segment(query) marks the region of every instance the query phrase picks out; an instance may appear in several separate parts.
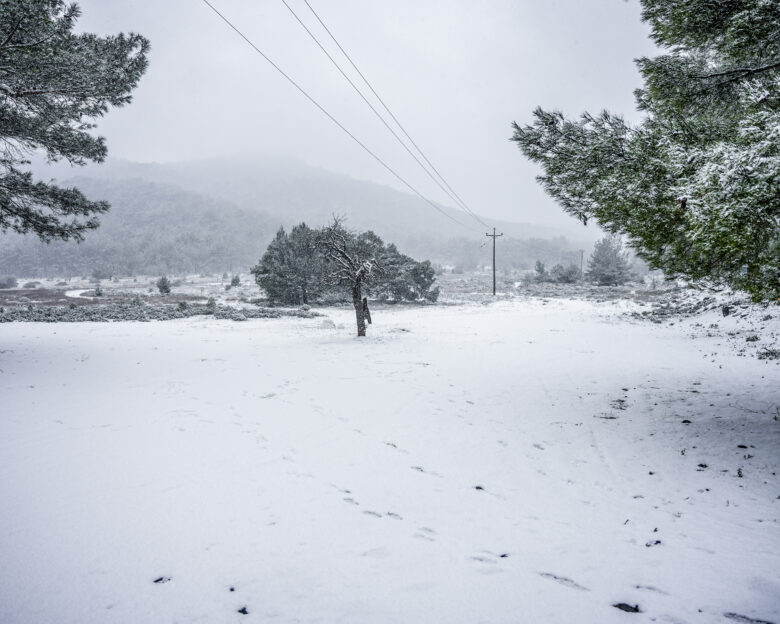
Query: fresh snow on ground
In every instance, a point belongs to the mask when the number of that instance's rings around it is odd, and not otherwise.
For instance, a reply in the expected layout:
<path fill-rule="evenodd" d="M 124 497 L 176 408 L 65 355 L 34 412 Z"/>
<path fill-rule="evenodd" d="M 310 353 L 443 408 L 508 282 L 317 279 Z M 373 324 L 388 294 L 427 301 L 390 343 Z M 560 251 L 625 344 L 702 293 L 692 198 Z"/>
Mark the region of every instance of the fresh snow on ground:
<path fill-rule="evenodd" d="M 720 337 L 629 318 L 619 302 L 528 299 L 491 304 L 375 310 L 367 339 L 355 339 L 353 311 L 329 308 L 321 319 L 251 319 L 242 323 L 199 317 L 159 323 L 0 324 L 0 623 L 60 624 L 173 622 L 442 623 L 779 622 L 780 614 L 780 365 L 723 348 Z M 620 602 L 642 610 L 633 614 L 613 607 Z"/>
<path fill-rule="evenodd" d="M 95 289 L 77 289 L 73 290 L 65 290 L 65 297 L 72 298 L 77 298 L 84 297 L 84 293 L 86 293 L 91 291 Z M 92 299 L 92 297 L 85 297 L 86 298 Z"/>

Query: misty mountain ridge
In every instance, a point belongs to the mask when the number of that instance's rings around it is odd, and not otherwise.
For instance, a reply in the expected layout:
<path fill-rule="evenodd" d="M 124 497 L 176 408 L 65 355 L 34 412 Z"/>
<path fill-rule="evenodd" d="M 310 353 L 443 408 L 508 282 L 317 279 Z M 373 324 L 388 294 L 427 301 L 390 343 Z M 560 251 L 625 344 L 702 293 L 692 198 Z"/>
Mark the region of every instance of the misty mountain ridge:
<path fill-rule="evenodd" d="M 373 230 L 382 236 L 401 244 L 413 229 L 423 239 L 441 240 L 456 237 L 484 237 L 484 226 L 462 211 L 439 204 L 440 209 L 462 223 L 466 228 L 446 218 L 419 197 L 387 186 L 310 166 L 289 158 L 279 157 L 255 157 L 233 160 L 202 160 L 168 163 L 141 163 L 119 160 L 110 160 L 103 164 L 74 168 L 68 166 L 36 167 L 36 174 L 42 177 L 55 177 L 66 183 L 76 175 L 102 179 L 136 179 L 174 185 L 184 189 L 231 202 L 243 209 L 264 212 L 286 229 L 303 220 L 314 227 L 326 224 L 334 214 L 346 217 L 348 227 L 358 230 Z M 572 228 L 561 228 L 529 223 L 498 221 L 483 217 L 485 222 L 512 237 L 549 239 L 563 236 L 575 243 L 583 242 L 589 245 L 601 234 L 594 228 L 585 228 L 572 220 Z"/>
<path fill-rule="evenodd" d="M 334 214 L 346 217 L 349 229 L 372 230 L 413 257 L 469 270 L 490 264 L 490 246 L 482 228 L 470 231 L 445 218 L 417 197 L 380 185 L 283 160 L 253 161 L 234 163 L 214 161 L 163 164 L 116 161 L 79 168 L 66 166 L 36 167 L 37 177 L 58 179 L 62 185 L 78 187 L 90 198 L 109 200 L 112 209 L 101 217 L 101 227 L 88 233 L 83 243 L 57 241 L 44 245 L 35 236 L 0 235 L 0 273 L 19 275 L 88 275 L 95 271 L 119 275 L 246 271 L 256 263 L 280 226 L 288 229 L 303 220 L 314 228 L 326 224 Z M 500 240 L 499 268 L 531 268 L 536 258 L 548 263 L 578 261 L 577 246 L 553 228 L 507 223 L 495 223 L 506 235 Z M 450 210 L 461 221 L 472 218 Z"/>

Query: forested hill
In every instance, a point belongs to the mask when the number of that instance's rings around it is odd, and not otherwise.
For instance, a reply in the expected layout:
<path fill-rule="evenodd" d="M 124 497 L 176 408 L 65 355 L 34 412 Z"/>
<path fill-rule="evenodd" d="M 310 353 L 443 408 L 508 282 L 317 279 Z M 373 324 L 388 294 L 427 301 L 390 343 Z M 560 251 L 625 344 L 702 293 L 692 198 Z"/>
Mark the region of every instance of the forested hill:
<path fill-rule="evenodd" d="M 87 233 L 85 241 L 80 244 L 65 242 L 42 243 L 33 235 L 0 234 L 0 274 L 26 276 L 60 276 L 89 275 L 96 269 L 110 275 L 163 274 L 177 274 L 195 272 L 245 271 L 258 260 L 278 226 L 261 212 L 244 210 L 227 201 L 209 197 L 172 186 L 135 179 L 103 180 L 82 177 L 69 180 L 67 185 L 75 185 L 91 198 L 109 200 L 112 209 L 101 217 L 101 227 Z"/>
<path fill-rule="evenodd" d="M 289 227 L 302 221 L 314 226 L 324 225 L 334 213 L 346 217 L 348 227 L 358 230 L 372 230 L 404 247 L 416 244 L 413 240 L 440 241 L 462 236 L 484 239 L 484 227 L 466 214 L 442 205 L 441 209 L 463 222 L 464 227 L 443 216 L 420 198 L 387 186 L 310 166 L 297 161 L 280 157 L 256 157 L 230 160 L 207 160 L 167 163 L 139 163 L 115 160 L 81 169 L 81 174 L 95 179 L 135 179 L 166 184 L 228 201 L 243 209 L 265 212 L 280 224 Z M 512 237 L 549 239 L 564 236 L 573 242 L 592 243 L 602 235 L 596 227 L 585 228 L 574 219 L 563 229 L 528 223 L 495 221 L 486 217 L 485 222 Z M 36 173 L 41 177 L 48 178 L 54 176 L 64 180 L 72 178 L 75 170 L 69 167 L 46 167 Z"/>
<path fill-rule="evenodd" d="M 334 215 L 345 216 L 348 229 L 371 230 L 412 257 L 469 270 L 490 264 L 490 249 L 481 226 L 462 213 L 453 213 L 474 229 L 466 229 L 442 216 L 420 199 L 391 188 L 287 161 L 255 161 L 148 164 L 114 161 L 77 169 L 62 166 L 42 167 L 36 173 L 39 178 L 57 177 L 62 185 L 79 187 L 91 200 L 106 199 L 112 204 L 110 212 L 101 217 L 101 228 L 87 233 L 85 242 L 78 245 L 72 241 L 41 244 L 36 237 L 0 233 L 0 275 L 32 276 L 89 275 L 95 270 L 108 274 L 127 275 L 246 271 L 257 262 L 280 225 L 288 229 L 303 221 L 315 228 L 324 225 Z M 579 248 L 590 249 L 590 242 L 563 238 L 561 230 L 535 225 L 489 221 L 506 234 L 499 242 L 499 269 L 532 268 L 537 259 L 549 264 L 579 262 Z M 597 231 L 580 227 L 574 231 L 591 238 Z"/>

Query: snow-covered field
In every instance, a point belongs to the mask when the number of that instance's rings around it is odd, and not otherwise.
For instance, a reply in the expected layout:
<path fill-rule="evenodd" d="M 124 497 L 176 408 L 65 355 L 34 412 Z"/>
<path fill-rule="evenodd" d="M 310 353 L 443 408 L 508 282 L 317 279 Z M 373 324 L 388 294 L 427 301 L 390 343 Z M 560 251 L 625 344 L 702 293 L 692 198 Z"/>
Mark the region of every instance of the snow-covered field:
<path fill-rule="evenodd" d="M 325 309 L 328 318 L 251 320 L 241 323 L 198 317 L 162 323 L 3 324 L 0 336 L 0 622 L 61 624 L 174 622 L 439 623 L 780 622 L 780 367 L 777 361 L 740 356 L 715 336 L 692 336 L 684 323 L 657 325 L 617 315 L 621 303 L 530 299 L 477 305 L 379 310 L 365 340 L 352 337 L 354 319 L 349 309 Z"/>

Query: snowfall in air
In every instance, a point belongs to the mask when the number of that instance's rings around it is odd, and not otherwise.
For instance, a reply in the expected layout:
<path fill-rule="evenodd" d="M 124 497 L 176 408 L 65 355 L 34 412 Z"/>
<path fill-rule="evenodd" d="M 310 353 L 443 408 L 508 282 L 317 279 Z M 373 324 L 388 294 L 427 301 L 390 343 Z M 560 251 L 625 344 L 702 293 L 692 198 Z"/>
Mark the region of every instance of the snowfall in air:
<path fill-rule="evenodd" d="M 200 317 L 157 323 L 7 323 L 0 325 L 0 623 L 58 624 L 169 622 L 441 623 L 780 622 L 780 367 L 777 360 L 744 356 L 724 342 L 723 334 L 692 333 L 692 321 L 657 324 L 629 317 L 626 303 L 534 299 L 376 311 L 367 339 L 353 338 L 354 312 L 328 308 L 317 318 L 250 319 L 243 323 Z M 713 317 L 695 320 L 703 327 L 720 319 Z"/>

